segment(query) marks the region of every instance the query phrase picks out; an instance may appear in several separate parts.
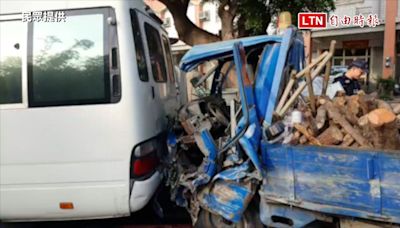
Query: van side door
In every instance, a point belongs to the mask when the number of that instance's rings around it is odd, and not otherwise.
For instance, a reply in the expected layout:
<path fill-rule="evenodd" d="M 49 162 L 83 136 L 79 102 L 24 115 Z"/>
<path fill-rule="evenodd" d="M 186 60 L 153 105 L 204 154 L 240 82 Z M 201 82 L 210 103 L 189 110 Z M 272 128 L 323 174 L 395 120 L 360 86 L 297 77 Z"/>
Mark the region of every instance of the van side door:
<path fill-rule="evenodd" d="M 159 131 L 165 130 L 166 126 L 166 114 L 163 101 L 167 97 L 168 93 L 167 88 L 167 83 L 170 78 L 168 78 L 168 74 L 166 58 L 165 56 L 161 34 L 162 29 L 160 24 L 153 19 L 142 13 L 138 12 L 138 17 L 144 45 L 145 52 L 145 56 L 147 63 L 147 71 L 149 72 L 148 77 L 149 75 L 148 81 L 150 86 L 153 106 L 152 107 L 152 115 L 154 115 L 156 127 Z"/>

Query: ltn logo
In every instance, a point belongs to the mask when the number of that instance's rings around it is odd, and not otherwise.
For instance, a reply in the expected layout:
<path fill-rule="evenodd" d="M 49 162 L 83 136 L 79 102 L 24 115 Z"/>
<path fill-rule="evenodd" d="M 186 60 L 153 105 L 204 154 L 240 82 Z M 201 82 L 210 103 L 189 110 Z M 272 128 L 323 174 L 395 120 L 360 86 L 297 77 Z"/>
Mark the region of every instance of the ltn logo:
<path fill-rule="evenodd" d="M 301 29 L 309 29 L 326 28 L 327 24 L 327 14 L 325 13 L 298 13 L 298 28 Z"/>

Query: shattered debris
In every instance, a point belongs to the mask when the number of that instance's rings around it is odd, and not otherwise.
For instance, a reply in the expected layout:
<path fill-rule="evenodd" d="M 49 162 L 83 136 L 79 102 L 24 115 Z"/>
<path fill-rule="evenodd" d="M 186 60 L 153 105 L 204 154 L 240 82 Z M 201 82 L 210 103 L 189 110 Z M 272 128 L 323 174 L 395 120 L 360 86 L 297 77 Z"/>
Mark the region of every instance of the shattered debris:
<path fill-rule="evenodd" d="M 178 205 L 186 207 L 190 213 L 193 223 L 196 223 L 201 208 L 223 215 L 228 219 L 234 221 L 240 220 L 240 216 L 246 208 L 255 192 L 255 185 L 252 180 L 256 178 L 253 169 L 241 152 L 240 148 L 232 147 L 224 152 L 219 152 L 223 145 L 228 142 L 230 133 L 229 108 L 221 97 L 209 96 L 191 102 L 184 106 L 179 111 L 179 121 L 175 127 L 181 130 L 175 130 L 172 137 L 176 137 L 175 144 L 169 142 L 170 148 L 170 153 L 174 154 L 174 158 L 170 165 L 167 184 L 172 190 L 171 198 L 178 203 Z M 218 145 L 215 145 L 213 138 L 215 138 Z M 240 201 L 244 204 L 237 205 Z M 180 134 L 175 135 L 179 131 Z"/>

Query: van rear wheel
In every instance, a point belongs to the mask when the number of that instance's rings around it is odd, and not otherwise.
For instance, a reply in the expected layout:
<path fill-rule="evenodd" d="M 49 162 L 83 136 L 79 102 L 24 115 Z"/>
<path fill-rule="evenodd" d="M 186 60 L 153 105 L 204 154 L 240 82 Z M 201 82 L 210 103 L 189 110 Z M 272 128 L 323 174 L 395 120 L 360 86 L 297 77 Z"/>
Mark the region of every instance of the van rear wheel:
<path fill-rule="evenodd" d="M 215 227 L 222 228 L 260 228 L 264 227 L 260 220 L 258 211 L 254 208 L 248 208 L 243 215 L 241 220 L 237 223 L 233 223 L 227 220 L 221 216 L 212 213 L 203 209 L 200 211 L 198 219 L 194 227 L 197 228 Z"/>

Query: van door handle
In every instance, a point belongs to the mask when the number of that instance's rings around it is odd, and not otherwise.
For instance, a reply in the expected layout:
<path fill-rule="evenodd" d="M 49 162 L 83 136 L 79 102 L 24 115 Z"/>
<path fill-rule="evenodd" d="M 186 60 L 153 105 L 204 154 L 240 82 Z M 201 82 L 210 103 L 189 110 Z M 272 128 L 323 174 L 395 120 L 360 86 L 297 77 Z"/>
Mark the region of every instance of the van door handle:
<path fill-rule="evenodd" d="M 111 63 L 112 69 L 116 69 L 118 68 L 117 55 L 117 47 L 116 49 L 115 47 L 111 49 Z"/>
<path fill-rule="evenodd" d="M 153 100 L 155 97 L 155 93 L 154 86 L 151 86 L 152 96 Z"/>

